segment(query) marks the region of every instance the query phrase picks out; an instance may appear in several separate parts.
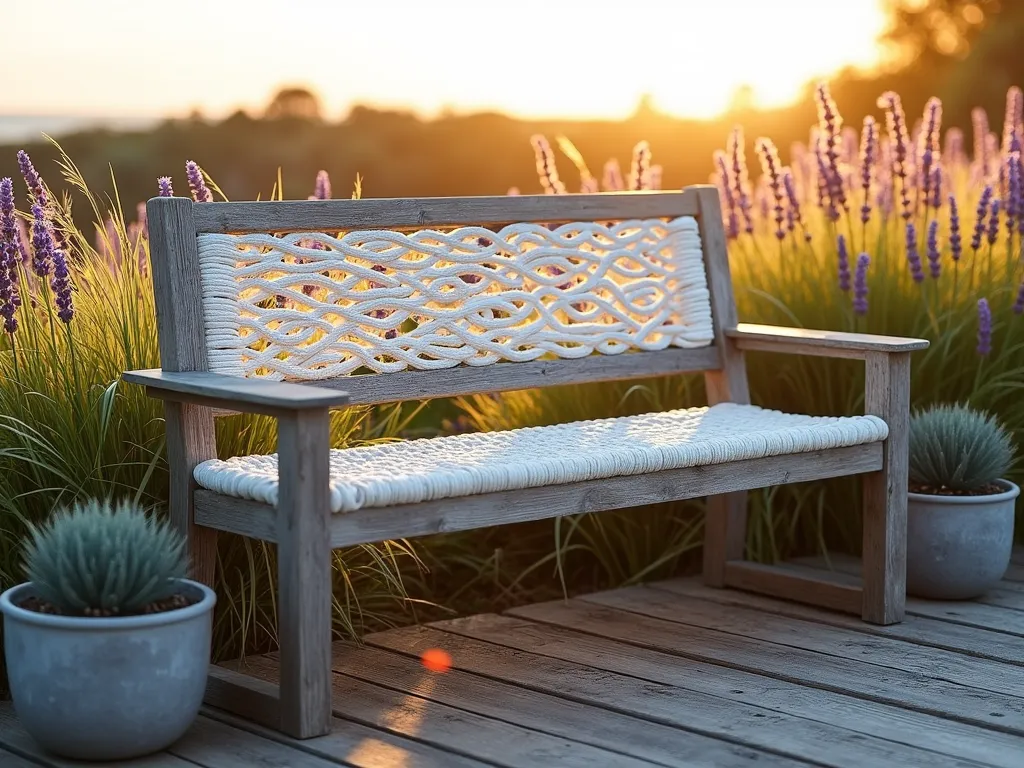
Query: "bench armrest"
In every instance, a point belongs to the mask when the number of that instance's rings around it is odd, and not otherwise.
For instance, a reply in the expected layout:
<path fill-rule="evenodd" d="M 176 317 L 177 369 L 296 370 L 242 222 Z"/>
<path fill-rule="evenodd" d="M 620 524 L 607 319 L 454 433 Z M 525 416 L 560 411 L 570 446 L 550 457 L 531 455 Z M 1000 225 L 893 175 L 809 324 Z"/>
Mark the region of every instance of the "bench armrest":
<path fill-rule="evenodd" d="M 208 372 L 174 372 L 151 369 L 127 372 L 121 376 L 124 381 L 145 386 L 149 395 L 161 399 L 195 403 L 228 410 L 275 415 L 286 413 L 344 406 L 350 401 L 346 392 L 310 385 L 238 377 Z"/>
<path fill-rule="evenodd" d="M 726 329 L 726 335 L 735 341 L 737 347 L 742 350 L 863 359 L 872 354 L 881 353 L 906 353 L 926 349 L 929 345 L 928 340 L 856 333 L 836 332 L 787 327 L 739 323 L 735 329 Z"/>

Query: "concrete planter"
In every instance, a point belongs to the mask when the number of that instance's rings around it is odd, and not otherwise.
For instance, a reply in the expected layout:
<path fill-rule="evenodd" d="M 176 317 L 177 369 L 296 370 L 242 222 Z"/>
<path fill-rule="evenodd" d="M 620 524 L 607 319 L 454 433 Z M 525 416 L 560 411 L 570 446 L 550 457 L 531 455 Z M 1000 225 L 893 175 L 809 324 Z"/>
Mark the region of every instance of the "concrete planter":
<path fill-rule="evenodd" d="M 917 597 L 947 600 L 966 600 L 983 594 L 1001 579 L 1009 564 L 1013 540 L 1015 501 L 1020 492 L 1019 487 L 1008 481 L 998 481 L 1006 490 L 999 494 L 957 497 L 909 493 L 908 516 L 908 550 L 907 593 Z"/>
<path fill-rule="evenodd" d="M 144 755 L 163 749 L 181 737 L 195 719 L 203 699 L 209 666 L 214 592 L 202 584 L 183 579 L 181 592 L 200 601 L 179 610 L 140 616 L 100 618 L 55 616 L 22 609 L 18 604 L 32 594 L 32 583 L 19 584 L 0 595 L 0 611 L 4 616 L 5 653 L 13 704 L 22 726 L 43 748 L 65 757 L 93 760 L 114 760 Z"/>

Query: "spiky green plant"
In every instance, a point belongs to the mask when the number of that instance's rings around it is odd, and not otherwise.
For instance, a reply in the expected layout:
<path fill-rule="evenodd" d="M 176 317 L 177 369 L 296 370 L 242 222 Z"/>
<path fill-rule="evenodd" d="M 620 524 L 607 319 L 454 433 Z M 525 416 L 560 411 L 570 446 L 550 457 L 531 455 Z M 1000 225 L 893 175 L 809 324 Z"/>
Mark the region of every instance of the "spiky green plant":
<path fill-rule="evenodd" d="M 171 597 L 188 570 L 184 538 L 165 521 L 146 514 L 140 506 L 127 501 L 115 503 L 96 500 L 76 503 L 71 509 L 58 512 L 45 526 L 34 529 L 26 554 L 26 572 L 38 597 L 67 615 L 96 614 L 134 614 L 154 603 Z"/>
<path fill-rule="evenodd" d="M 944 404 L 917 411 L 911 419 L 909 472 L 912 485 L 937 491 L 945 489 L 958 492 L 969 492 L 984 489 L 1005 476 L 1013 462 L 1014 448 L 1010 435 L 993 415 L 959 404 L 952 405 Z"/>

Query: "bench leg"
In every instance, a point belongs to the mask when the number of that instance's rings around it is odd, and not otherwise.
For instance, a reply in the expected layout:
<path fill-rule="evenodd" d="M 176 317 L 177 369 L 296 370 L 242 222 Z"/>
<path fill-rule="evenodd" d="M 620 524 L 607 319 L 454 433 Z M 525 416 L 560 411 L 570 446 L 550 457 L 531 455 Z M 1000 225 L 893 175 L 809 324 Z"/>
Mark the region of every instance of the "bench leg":
<path fill-rule="evenodd" d="M 217 457 L 213 415 L 211 409 L 193 404 L 165 401 L 164 406 L 169 472 L 169 517 L 173 526 L 185 536 L 187 554 L 190 564 L 190 577 L 212 588 L 214 584 L 217 555 L 217 530 L 194 524 L 193 493 L 196 486 L 192 473 L 197 464 Z"/>
<path fill-rule="evenodd" d="M 332 576 L 329 531 L 329 415 L 327 409 L 314 409 L 280 417 L 278 424 L 279 490 L 278 515 L 278 627 L 280 646 L 280 714 L 281 730 L 291 736 L 302 739 L 325 735 L 331 731 L 331 648 Z"/>
<path fill-rule="evenodd" d="M 862 565 L 863 593 L 862 617 L 867 622 L 884 625 L 901 622 L 904 618 L 905 606 L 909 420 L 910 382 L 910 353 L 878 354 L 868 356 L 866 363 L 866 413 L 884 418 L 889 428 L 889 435 L 884 446 L 883 468 L 863 477 L 863 522 Z"/>
<path fill-rule="evenodd" d="M 707 497 L 706 501 L 705 526 L 703 553 L 703 581 L 706 586 L 721 588 L 726 585 L 726 564 L 730 561 L 742 560 L 744 556 L 747 520 L 747 491 L 742 491 Z"/>

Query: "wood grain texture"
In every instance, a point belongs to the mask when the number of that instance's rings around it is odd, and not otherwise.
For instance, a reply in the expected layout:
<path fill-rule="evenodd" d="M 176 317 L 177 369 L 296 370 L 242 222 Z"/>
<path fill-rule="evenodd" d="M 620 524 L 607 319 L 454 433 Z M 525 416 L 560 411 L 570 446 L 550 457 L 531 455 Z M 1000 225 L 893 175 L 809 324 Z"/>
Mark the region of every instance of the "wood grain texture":
<path fill-rule="evenodd" d="M 808 620 L 782 616 L 733 604 L 726 610 L 713 602 L 693 598 L 677 592 L 670 593 L 646 588 L 630 588 L 583 597 L 584 601 L 718 631 L 821 654 L 856 660 L 881 668 L 899 670 L 962 686 L 961 697 L 972 697 L 984 691 L 1019 698 L 1017 705 L 1024 708 L 1024 667 L 968 656 L 955 651 L 924 647 L 894 638 L 869 634 Z M 879 668 L 875 674 L 886 674 Z"/>
<path fill-rule="evenodd" d="M 723 666 L 683 658 L 552 625 L 535 623 L 509 616 L 483 615 L 439 623 L 433 626 L 452 633 L 519 650 L 629 676 L 654 683 L 683 688 L 831 725 L 923 750 L 933 750 L 958 760 L 973 760 L 1006 768 L 1018 768 L 1021 738 L 947 720 L 941 718 L 777 680 Z M 957 764 L 955 760 L 914 751 L 909 758 L 923 764 Z M 716 597 L 743 594 L 700 586 L 696 579 L 686 579 L 685 583 Z M 859 626 L 869 626 L 859 619 L 849 619 Z M 807 609 L 816 615 L 827 616 L 824 611 Z"/>
<path fill-rule="evenodd" d="M 882 418 L 889 427 L 882 470 L 865 476 L 863 480 L 863 620 L 878 624 L 889 624 L 902 621 L 905 610 L 907 537 L 907 513 L 910 412 L 910 382 L 911 364 L 909 352 L 890 353 L 870 353 L 866 358 L 865 413 Z"/>
<path fill-rule="evenodd" d="M 712 186 L 695 191 L 700 212 L 698 223 L 705 255 L 705 265 L 711 300 L 715 347 L 719 355 L 719 367 L 705 373 L 705 387 L 710 405 L 727 402 L 746 404 L 750 402 L 748 379 L 743 353 L 726 334 L 725 330 L 738 324 L 726 239 L 718 193 Z M 710 586 L 724 587 L 726 562 L 744 558 L 748 509 L 746 492 L 742 490 L 724 494 L 709 495 L 706 504 L 703 555 L 703 571 L 705 582 Z"/>
<path fill-rule="evenodd" d="M 234 714 L 254 723 L 276 730 L 281 729 L 281 715 L 279 687 L 227 667 L 219 665 L 211 665 L 208 675 L 204 701 L 206 705 Z"/>
<path fill-rule="evenodd" d="M 863 358 L 870 352 L 909 352 L 926 349 L 930 344 L 927 340 L 866 334 L 740 323 L 728 328 L 725 332 L 740 349 L 828 357 L 842 357 Z"/>
<path fill-rule="evenodd" d="M 1024 666 L 1024 645 L 1009 642 L 1002 633 L 985 630 L 913 615 L 908 600 L 908 615 L 902 623 L 884 626 L 871 624 L 854 617 L 830 611 L 824 611 L 791 602 L 739 591 L 707 589 L 694 579 L 686 578 L 650 584 L 651 588 L 667 591 L 712 602 L 724 606 L 741 606 L 792 618 L 801 619 L 869 634 L 897 639 L 928 647 L 938 648 L 987 659 Z"/>
<path fill-rule="evenodd" d="M 666 376 L 712 369 L 719 366 L 718 352 L 713 346 L 703 348 L 629 352 L 616 355 L 595 354 L 584 358 L 541 360 L 526 362 L 504 362 L 482 367 L 460 366 L 447 369 L 347 376 L 315 382 L 318 388 L 342 390 L 348 394 L 350 405 L 362 405 L 457 396 L 572 384 Z"/>
<path fill-rule="evenodd" d="M 789 483 L 795 483 L 872 471 L 881 466 L 882 448 L 880 442 L 866 445 L 659 472 L 434 501 L 333 515 L 330 520 L 330 544 L 333 549 L 397 538 L 407 538 L 575 514 L 625 508 Z M 225 496 L 200 489 L 194 494 L 197 520 L 207 526 L 268 541 L 277 541 L 275 509 L 265 504 Z"/>
<path fill-rule="evenodd" d="M 456 707 L 440 702 L 434 694 L 438 678 L 426 675 L 421 667 L 393 654 L 384 657 L 385 663 L 376 663 L 383 652 L 354 648 L 345 651 L 338 645 L 334 656 L 345 670 L 357 664 L 363 678 L 335 673 L 332 686 L 335 711 L 348 719 L 405 739 L 414 739 L 452 755 L 482 760 L 489 764 L 521 768 L 549 765 L 571 768 L 611 765 L 636 768 L 650 764 L 623 754 L 594 747 L 576 739 L 553 735 L 517 724 L 508 714 L 508 707 L 497 709 L 499 717 L 485 716 L 471 706 Z M 276 680 L 278 669 L 274 655 L 248 659 L 245 670 L 268 680 Z M 407 674 L 395 673 L 395 667 L 407 670 Z"/>
<path fill-rule="evenodd" d="M 278 633 L 281 657 L 281 725 L 285 733 L 297 738 L 308 738 L 329 733 L 331 724 L 331 652 L 332 582 L 331 549 L 328 535 L 330 423 L 328 409 L 299 411 L 278 421 L 279 499 L 277 522 L 278 561 Z"/>
<path fill-rule="evenodd" d="M 628 192 L 585 195 L 541 195 L 341 200 L 197 203 L 193 206 L 197 232 L 228 233 L 319 231 L 331 232 L 358 229 L 406 229 L 470 225 L 493 226 L 511 223 L 621 220 L 651 218 L 669 218 L 698 215 L 696 195 L 690 189 L 679 192 Z"/>
<path fill-rule="evenodd" d="M 211 719 L 200 718 L 193 726 L 189 733 L 189 738 L 179 741 L 168 749 L 170 753 L 208 768 L 251 768 L 255 766 L 286 766 L 290 768 L 336 768 L 340 762 L 311 754 Z"/>
<path fill-rule="evenodd" d="M 725 585 L 731 587 L 822 607 L 832 610 L 858 614 L 862 612 L 862 589 L 858 586 L 839 584 L 809 574 L 805 575 L 787 571 L 773 566 L 750 562 L 730 561 L 725 566 Z"/>
<path fill-rule="evenodd" d="M 327 407 L 341 407 L 348 403 L 347 393 L 310 384 L 290 383 L 223 375 L 204 371 L 186 371 L 180 372 L 152 369 L 127 372 L 122 375 L 122 379 L 128 382 L 145 386 L 152 396 L 173 400 L 179 395 L 185 395 L 200 401 L 211 401 L 219 403 L 230 403 L 236 410 L 247 411 L 246 406 L 262 406 L 275 412 Z"/>
<path fill-rule="evenodd" d="M 179 198 L 157 198 L 147 203 L 147 212 L 161 367 L 167 371 L 204 371 L 208 368 L 203 325 L 203 307 L 200 286 L 200 271 L 191 200 Z M 164 411 L 170 481 L 169 490 L 169 514 L 172 524 L 186 536 L 187 547 L 194 578 L 212 587 L 215 580 L 217 531 L 202 528 L 195 523 L 192 495 L 195 485 L 192 473 L 197 464 L 216 457 L 215 431 L 211 410 L 190 404 L 165 403 Z"/>
<path fill-rule="evenodd" d="M 970 688 L 919 674 L 764 641 L 684 623 L 686 609 L 676 602 L 662 609 L 655 608 L 648 601 L 637 607 L 635 597 L 630 597 L 634 604 L 614 608 L 589 600 L 559 601 L 511 609 L 506 613 L 530 620 L 553 624 L 688 658 L 709 662 L 789 682 L 816 687 L 831 692 L 926 713 L 973 725 L 1019 735 L 1024 734 L 1024 699 Z M 656 609 L 661 617 L 649 615 Z"/>
<path fill-rule="evenodd" d="M 457 668 L 556 696 L 684 730 L 791 759 L 802 759 L 844 768 L 903 765 L 931 766 L 935 755 L 914 750 L 838 727 L 681 687 L 660 684 L 594 668 L 590 663 L 573 663 L 510 648 L 428 628 L 418 628 L 414 631 L 403 630 L 371 636 L 367 642 L 416 656 L 424 647 L 447 647 Z M 648 727 L 639 722 L 634 727 L 633 741 L 645 742 Z M 549 711 L 552 717 L 563 708 L 561 703 Z M 685 759 L 673 764 L 690 764 Z M 602 715 L 594 715 L 597 725 Z"/>

